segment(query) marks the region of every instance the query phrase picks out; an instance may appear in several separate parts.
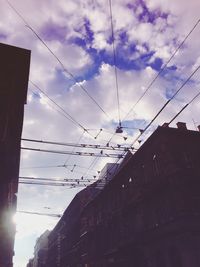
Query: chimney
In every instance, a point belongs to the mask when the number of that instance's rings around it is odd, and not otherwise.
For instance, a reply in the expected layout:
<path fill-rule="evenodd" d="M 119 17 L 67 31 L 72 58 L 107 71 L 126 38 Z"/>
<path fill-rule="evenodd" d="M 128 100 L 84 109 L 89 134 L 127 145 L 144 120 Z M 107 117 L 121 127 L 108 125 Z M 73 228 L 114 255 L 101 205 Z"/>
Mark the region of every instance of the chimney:
<path fill-rule="evenodd" d="M 187 128 L 186 123 L 182 122 L 177 122 L 177 124 L 176 124 L 178 129 L 183 130 L 187 130 Z"/>
<path fill-rule="evenodd" d="M 199 133 L 200 131 L 200 125 L 197 126 Z"/>
<path fill-rule="evenodd" d="M 169 123 L 166 123 L 166 122 L 161 126 L 164 128 L 168 128 L 169 127 Z"/>

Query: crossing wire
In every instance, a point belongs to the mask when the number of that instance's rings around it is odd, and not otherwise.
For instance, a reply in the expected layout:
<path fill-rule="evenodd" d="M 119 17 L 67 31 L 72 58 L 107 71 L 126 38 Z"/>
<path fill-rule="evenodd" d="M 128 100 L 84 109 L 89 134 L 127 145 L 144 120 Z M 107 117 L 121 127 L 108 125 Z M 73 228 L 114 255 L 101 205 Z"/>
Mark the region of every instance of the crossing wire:
<path fill-rule="evenodd" d="M 198 92 L 188 103 L 184 105 L 182 109 L 172 118 L 168 124 L 169 125 L 183 112 L 186 108 L 200 96 L 200 92 Z"/>
<path fill-rule="evenodd" d="M 188 82 L 200 68 L 200 64 L 190 75 L 174 94 L 173 94 L 169 100 L 168 99 L 166 103 L 165 103 L 154 117 L 143 130 L 141 130 L 139 135 L 134 141 L 132 144 L 132 146 L 134 145 L 137 140 L 138 142 L 138 140 L 146 131 L 152 124 L 160 114 L 166 107 L 175 97 Z"/>
<path fill-rule="evenodd" d="M 75 150 L 78 145 L 83 137 L 85 132 L 85 129 L 82 134 L 80 136 L 77 142 L 76 146 L 75 145 L 71 151 L 71 153 L 75 152 Z M 72 155 L 68 155 L 67 159 L 65 160 L 64 165 L 65 165 L 69 162 L 70 158 Z"/>
<path fill-rule="evenodd" d="M 88 172 L 91 171 L 91 170 L 95 165 L 99 159 L 100 158 L 96 156 L 92 161 L 89 166 L 83 174 L 82 178 L 87 177 L 88 176 Z"/>
<path fill-rule="evenodd" d="M 147 87 L 145 91 L 143 93 L 138 99 L 136 102 L 127 114 L 123 117 L 122 121 L 126 120 L 125 119 L 133 110 L 142 99 L 145 95 L 149 89 L 150 89 L 157 79 L 166 68 L 171 61 L 175 56 L 180 49 L 184 44 L 189 37 L 198 25 L 200 21 L 200 19 L 198 19 L 194 26 L 192 28 L 175 50 L 167 61 L 154 78 Z M 110 138 L 108 142 L 111 142 L 113 138 L 116 134 L 117 133 L 113 133 L 113 134 Z M 140 130 L 140 134 L 139 137 L 144 133 L 142 132 L 144 131 Z"/>
<path fill-rule="evenodd" d="M 77 182 L 94 182 L 97 180 L 95 179 L 86 179 L 82 180 L 84 179 L 70 178 L 51 178 L 37 177 L 21 176 L 19 178 L 20 180 L 24 180 L 41 181 L 45 181 L 49 182 L 50 181 L 59 183 L 59 182 L 63 183 L 64 181 L 64 183 Z"/>
<path fill-rule="evenodd" d="M 105 157 L 103 158 L 107 157 L 116 158 L 121 158 L 121 154 L 117 154 L 103 153 L 99 153 L 99 154 L 91 152 L 76 152 L 66 151 L 52 150 L 46 149 L 42 149 L 27 147 L 21 147 L 22 150 L 26 150 L 38 152 L 52 153 L 66 155 L 66 154 L 69 155 L 83 156 L 100 157 Z"/>
<path fill-rule="evenodd" d="M 33 166 L 29 166 L 19 168 L 21 169 L 33 169 L 48 168 L 63 168 L 72 167 L 75 165 L 71 164 L 66 164 L 68 165 L 61 164 L 63 165 L 47 165 Z M 88 169 L 87 167 L 75 164 L 77 165 L 75 166 L 81 169 Z M 97 171 L 99 174 L 99 170 L 95 169 L 92 169 L 90 170 L 96 173 Z"/>

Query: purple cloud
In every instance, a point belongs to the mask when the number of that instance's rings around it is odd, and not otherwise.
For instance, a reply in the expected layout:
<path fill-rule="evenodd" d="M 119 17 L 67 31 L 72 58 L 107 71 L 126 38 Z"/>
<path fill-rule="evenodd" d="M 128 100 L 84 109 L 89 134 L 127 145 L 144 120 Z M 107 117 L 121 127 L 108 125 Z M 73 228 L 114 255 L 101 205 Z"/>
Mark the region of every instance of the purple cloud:
<path fill-rule="evenodd" d="M 43 26 L 43 27 L 41 31 L 43 38 L 46 38 L 44 39 L 49 41 L 56 40 L 63 42 L 65 39 L 67 32 L 67 28 L 66 26 L 62 26 L 58 25 L 52 21 L 47 23 Z"/>

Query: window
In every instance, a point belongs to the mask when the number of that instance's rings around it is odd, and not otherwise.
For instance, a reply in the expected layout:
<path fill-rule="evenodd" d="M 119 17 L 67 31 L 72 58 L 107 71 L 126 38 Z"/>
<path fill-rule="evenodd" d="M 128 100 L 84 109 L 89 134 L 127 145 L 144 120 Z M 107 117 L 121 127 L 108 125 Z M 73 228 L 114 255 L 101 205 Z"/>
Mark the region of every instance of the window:
<path fill-rule="evenodd" d="M 165 267 L 166 265 L 165 259 L 163 253 L 160 252 L 162 251 L 157 251 L 156 256 L 156 267 Z M 177 265 L 176 267 L 178 267 Z"/>
<path fill-rule="evenodd" d="M 171 267 L 182 267 L 181 259 L 180 254 L 176 247 L 174 246 L 172 247 L 170 247 L 169 252 L 169 259 L 171 263 Z"/>
<path fill-rule="evenodd" d="M 183 156 L 184 164 L 186 168 L 192 168 L 193 166 L 192 160 L 188 152 L 183 152 Z"/>

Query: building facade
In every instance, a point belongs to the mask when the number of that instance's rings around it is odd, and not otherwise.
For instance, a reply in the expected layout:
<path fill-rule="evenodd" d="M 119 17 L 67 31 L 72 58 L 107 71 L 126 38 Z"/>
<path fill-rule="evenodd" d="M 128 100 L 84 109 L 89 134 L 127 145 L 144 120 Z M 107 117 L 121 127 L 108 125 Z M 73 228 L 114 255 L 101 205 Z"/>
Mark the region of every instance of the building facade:
<path fill-rule="evenodd" d="M 0 267 L 12 267 L 12 262 L 15 231 L 15 226 L 12 219 L 14 214 L 16 211 L 16 207 L 18 184 L 21 136 L 24 110 L 24 105 L 26 101 L 28 82 L 30 59 L 30 51 L 2 44 L 0 44 L 0 121 Z"/>
<path fill-rule="evenodd" d="M 48 231 L 47 229 L 37 240 L 34 248 L 34 252 L 33 265 L 32 267 L 45 267 L 47 263 L 47 259 L 48 245 L 48 237 L 50 233 L 49 229 Z"/>
<path fill-rule="evenodd" d="M 27 267 L 33 267 L 33 260 L 35 259 L 30 259 L 26 266 Z"/>
<path fill-rule="evenodd" d="M 47 265 L 46 266 L 50 267 L 54 267 L 67 266 L 66 263 L 70 266 L 76 264 L 77 260 L 76 256 L 79 252 L 79 248 L 78 244 L 80 237 L 81 213 L 87 203 L 91 201 L 101 190 L 94 184 L 89 186 L 78 193 L 74 198 L 68 207 L 65 211 L 62 217 L 58 223 L 55 227 L 51 232 L 49 236 L 48 255 Z"/>
<path fill-rule="evenodd" d="M 147 140 L 135 154 L 126 158 L 105 187 L 89 201 L 77 212 L 77 208 L 72 205 L 65 211 L 66 221 L 60 229 L 56 226 L 51 235 L 60 235 L 60 242 L 58 247 L 60 252 L 58 259 L 52 266 L 66 267 L 106 267 L 110 266 L 121 267 L 199 267 L 200 261 L 200 166 L 200 132 L 187 130 L 185 123 L 178 123 L 176 128 L 171 128 L 166 124 L 156 130 Z M 53 255 L 53 249 L 49 254 L 55 258 L 57 254 Z"/>

